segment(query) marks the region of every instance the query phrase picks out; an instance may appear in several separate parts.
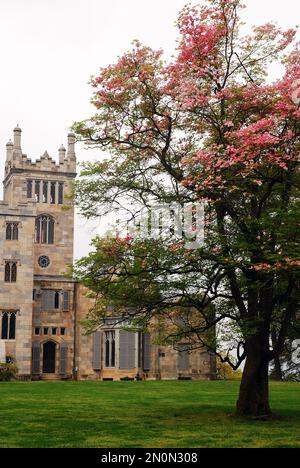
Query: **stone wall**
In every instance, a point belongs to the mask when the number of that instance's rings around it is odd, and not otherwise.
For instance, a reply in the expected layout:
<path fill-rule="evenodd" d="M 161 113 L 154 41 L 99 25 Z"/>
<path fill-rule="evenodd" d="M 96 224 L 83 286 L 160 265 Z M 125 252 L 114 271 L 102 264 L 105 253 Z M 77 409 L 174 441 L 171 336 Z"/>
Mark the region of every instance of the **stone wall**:
<path fill-rule="evenodd" d="M 12 355 L 16 358 L 20 374 L 28 376 L 31 372 L 31 346 L 32 324 L 32 301 L 33 279 L 33 235 L 36 212 L 36 208 L 34 204 L 20 205 L 13 209 L 9 208 L 7 204 L 1 202 L 0 207 L 0 293 L 1 300 L 0 305 L 0 311 L 17 311 L 16 324 L 16 337 L 14 341 L 6 342 L 6 353 Z M 14 283 L 8 283 L 4 281 L 5 269 L 5 261 L 13 261 L 17 262 L 17 281 Z M 19 241 L 6 240 L 6 222 L 13 222 L 18 223 L 19 229 Z"/>

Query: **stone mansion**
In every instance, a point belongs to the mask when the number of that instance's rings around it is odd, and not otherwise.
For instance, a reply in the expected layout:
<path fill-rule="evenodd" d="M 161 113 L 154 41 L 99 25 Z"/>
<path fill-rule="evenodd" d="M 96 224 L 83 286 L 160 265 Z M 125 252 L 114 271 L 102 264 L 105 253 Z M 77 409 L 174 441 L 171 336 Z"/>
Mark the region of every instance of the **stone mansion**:
<path fill-rule="evenodd" d="M 91 335 L 85 335 L 81 324 L 92 305 L 82 286 L 66 276 L 67 267 L 73 263 L 74 208 L 70 199 L 67 195 L 76 176 L 75 135 L 69 133 L 67 149 L 60 147 L 58 164 L 47 152 L 34 162 L 23 153 L 21 146 L 21 129 L 17 126 L 14 130 L 14 140 L 7 142 L 4 184 L 4 200 L 0 202 L 0 363 L 12 359 L 17 365 L 20 379 L 69 379 L 118 380 L 125 377 L 133 378 L 138 373 L 150 379 L 171 379 L 184 378 L 209 379 L 215 377 L 215 359 L 208 354 L 200 351 L 189 353 L 185 350 L 179 352 L 170 347 L 163 347 L 153 343 L 152 337 L 146 333 L 131 333 L 124 330 L 112 320 L 108 320 Z"/>

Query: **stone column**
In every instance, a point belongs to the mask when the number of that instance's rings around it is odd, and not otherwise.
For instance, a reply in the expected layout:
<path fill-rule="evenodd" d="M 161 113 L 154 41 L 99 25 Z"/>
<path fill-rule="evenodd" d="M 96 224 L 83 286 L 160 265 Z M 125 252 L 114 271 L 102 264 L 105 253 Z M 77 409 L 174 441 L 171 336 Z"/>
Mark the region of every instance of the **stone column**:
<path fill-rule="evenodd" d="M 43 180 L 40 180 L 40 192 L 39 190 L 40 196 L 40 203 L 44 202 L 43 201 Z"/>
<path fill-rule="evenodd" d="M 48 181 L 48 199 L 47 201 L 50 205 L 51 191 L 51 183 L 52 182 Z"/>

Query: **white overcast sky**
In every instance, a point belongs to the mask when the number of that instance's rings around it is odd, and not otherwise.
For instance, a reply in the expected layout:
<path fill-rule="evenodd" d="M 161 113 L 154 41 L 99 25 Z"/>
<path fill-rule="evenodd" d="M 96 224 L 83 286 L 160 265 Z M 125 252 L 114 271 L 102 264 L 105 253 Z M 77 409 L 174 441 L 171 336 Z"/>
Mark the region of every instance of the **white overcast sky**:
<path fill-rule="evenodd" d="M 2 177 L 5 157 L 5 145 L 12 136 L 12 130 L 18 122 L 22 130 L 22 151 L 34 159 L 42 154 L 46 149 L 53 158 L 57 158 L 57 150 L 61 143 L 66 144 L 66 136 L 69 128 L 73 122 L 90 116 L 93 110 L 90 104 L 91 90 L 87 83 L 91 74 L 96 74 L 100 67 L 115 62 L 116 58 L 129 48 L 133 39 L 138 39 L 154 48 L 163 48 L 167 55 L 171 55 L 177 35 L 177 31 L 174 25 L 178 11 L 186 4 L 185 0 L 0 0 L 0 58 L 1 62 L 0 111 L 0 173 Z M 272 20 L 276 21 L 285 28 L 297 25 L 300 19 L 300 0 L 243 0 L 248 7 L 244 14 L 244 19 L 249 24 L 260 24 Z M 77 257 L 87 253 L 89 249 L 89 239 L 94 233 L 91 227 L 77 217 L 76 228 L 75 251 Z M 79 161 L 89 158 L 94 160 L 98 155 L 93 151 L 89 152 L 77 146 Z M 189 3 L 196 4 L 200 2 L 193 0 Z"/>

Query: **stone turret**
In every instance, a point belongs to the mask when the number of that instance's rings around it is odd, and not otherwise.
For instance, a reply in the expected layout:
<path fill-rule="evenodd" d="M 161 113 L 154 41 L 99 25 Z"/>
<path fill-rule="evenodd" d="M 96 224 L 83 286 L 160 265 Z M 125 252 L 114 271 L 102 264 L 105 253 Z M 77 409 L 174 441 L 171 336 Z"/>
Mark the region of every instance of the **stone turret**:
<path fill-rule="evenodd" d="M 45 151 L 41 157 L 35 160 L 28 158 L 26 154 L 23 154 L 21 144 L 21 137 L 22 131 L 18 124 L 14 130 L 14 134 L 13 143 L 10 139 L 6 146 L 6 162 L 5 171 L 6 177 L 17 169 L 25 170 L 46 171 L 54 173 L 69 173 L 75 176 L 76 170 L 76 157 L 75 148 L 76 138 L 73 133 L 68 133 L 68 144 L 67 151 L 62 144 L 58 151 L 59 155 L 59 164 Z"/>
<path fill-rule="evenodd" d="M 74 133 L 69 133 L 68 136 L 68 144 L 67 159 L 70 169 L 75 171 L 76 169 L 76 161 L 75 146 L 76 138 Z"/>
<path fill-rule="evenodd" d="M 64 146 L 63 147 L 63 143 L 59 149 L 59 164 L 64 164 L 65 159 L 66 155 L 66 150 Z"/>
<path fill-rule="evenodd" d="M 9 141 L 6 146 L 6 158 L 4 188 L 4 200 L 12 205 L 16 205 L 21 201 L 27 203 L 29 199 L 34 198 L 41 200 L 50 200 L 50 192 L 51 194 L 51 200 L 57 200 L 60 196 L 58 191 L 65 190 L 70 181 L 76 177 L 76 172 L 75 135 L 71 133 L 68 136 L 68 149 L 67 152 L 63 145 L 59 148 L 59 162 L 52 158 L 46 150 L 38 159 L 34 160 L 28 157 L 22 152 L 21 143 L 21 137 L 22 131 L 18 124 L 14 130 L 13 142 Z M 27 188 L 27 182 L 32 177 L 32 189 Z M 64 189 L 59 185 L 60 181 L 64 185 Z M 28 192 L 32 192 L 32 197 L 28 197 Z M 46 189 L 46 180 L 48 185 Z"/>
<path fill-rule="evenodd" d="M 9 163 L 12 161 L 13 155 L 14 144 L 13 143 L 10 139 L 6 146 L 6 162 Z"/>
<path fill-rule="evenodd" d="M 21 135 L 22 131 L 19 126 L 18 124 L 14 130 L 14 149 L 20 151 L 21 153 Z"/>

